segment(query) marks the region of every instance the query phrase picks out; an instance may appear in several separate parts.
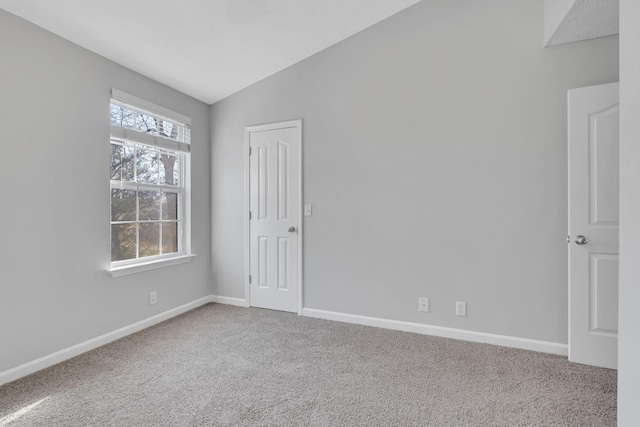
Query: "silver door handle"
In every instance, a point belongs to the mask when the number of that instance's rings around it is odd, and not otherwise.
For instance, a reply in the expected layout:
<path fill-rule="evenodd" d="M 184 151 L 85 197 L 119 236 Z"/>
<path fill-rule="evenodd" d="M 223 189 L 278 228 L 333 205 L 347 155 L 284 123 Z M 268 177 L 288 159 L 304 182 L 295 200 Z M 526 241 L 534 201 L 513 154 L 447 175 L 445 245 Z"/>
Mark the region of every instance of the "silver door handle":
<path fill-rule="evenodd" d="M 296 230 L 297 229 L 293 226 L 291 226 L 288 228 L 288 232 L 294 233 Z"/>
<path fill-rule="evenodd" d="M 577 237 L 576 235 L 575 243 L 579 245 L 584 245 L 588 243 L 588 239 L 584 236 L 582 235 L 578 235 Z"/>

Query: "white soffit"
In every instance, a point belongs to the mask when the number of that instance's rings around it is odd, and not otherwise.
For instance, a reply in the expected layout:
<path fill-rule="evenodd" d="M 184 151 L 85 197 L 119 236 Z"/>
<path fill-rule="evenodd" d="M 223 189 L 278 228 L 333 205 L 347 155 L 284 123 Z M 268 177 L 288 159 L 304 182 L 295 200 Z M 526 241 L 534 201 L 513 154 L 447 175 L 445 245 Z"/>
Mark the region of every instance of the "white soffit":
<path fill-rule="evenodd" d="M 619 34 L 619 0 L 545 0 L 545 47 Z"/>
<path fill-rule="evenodd" d="M 0 0 L 0 7 L 41 27 L 120 64 L 209 104 L 213 103 L 242 89 L 364 29 L 421 0 L 121 0 L 98 1 L 76 0 Z"/>

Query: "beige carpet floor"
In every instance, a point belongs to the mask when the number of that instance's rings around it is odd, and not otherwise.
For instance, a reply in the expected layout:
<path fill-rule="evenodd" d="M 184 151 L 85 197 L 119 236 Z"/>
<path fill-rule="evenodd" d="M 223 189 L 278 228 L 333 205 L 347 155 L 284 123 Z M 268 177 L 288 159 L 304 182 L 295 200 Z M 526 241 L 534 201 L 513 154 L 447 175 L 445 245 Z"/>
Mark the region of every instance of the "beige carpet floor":
<path fill-rule="evenodd" d="M 396 426 L 614 426 L 616 422 L 616 371 L 569 363 L 565 357 L 308 318 L 280 312 L 210 304 L 27 377 L 0 387 L 0 426 Z"/>

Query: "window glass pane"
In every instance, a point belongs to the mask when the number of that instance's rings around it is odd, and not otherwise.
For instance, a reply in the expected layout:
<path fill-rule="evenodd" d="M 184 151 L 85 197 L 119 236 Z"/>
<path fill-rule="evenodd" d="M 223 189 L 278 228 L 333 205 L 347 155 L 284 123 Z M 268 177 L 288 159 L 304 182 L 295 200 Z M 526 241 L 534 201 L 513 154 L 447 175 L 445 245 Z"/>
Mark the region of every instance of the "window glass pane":
<path fill-rule="evenodd" d="M 111 189 L 111 221 L 136 221 L 136 192 L 132 190 Z"/>
<path fill-rule="evenodd" d="M 135 129 L 141 132 L 176 140 L 178 137 L 178 126 L 174 123 L 142 113 L 136 113 L 135 118 Z"/>
<path fill-rule="evenodd" d="M 178 251 L 178 224 L 170 222 L 162 222 L 162 253 L 165 254 L 170 253 L 174 253 Z"/>
<path fill-rule="evenodd" d="M 139 246 L 139 257 L 144 257 L 151 256 L 159 254 L 159 223 L 140 223 Z"/>
<path fill-rule="evenodd" d="M 111 104 L 110 107 L 110 124 L 118 126 L 125 128 L 134 129 L 135 117 L 136 113 L 133 111 L 119 105 Z"/>
<path fill-rule="evenodd" d="M 148 183 L 157 184 L 159 177 L 159 154 L 157 150 L 153 148 L 142 147 L 138 147 L 136 151 L 137 153 L 137 162 L 136 166 L 137 176 L 137 181 L 143 183 Z"/>
<path fill-rule="evenodd" d="M 173 153 L 162 153 L 160 156 L 160 163 L 159 167 L 160 173 L 160 184 L 173 185 L 179 185 L 178 179 L 179 175 L 179 166 L 178 157 Z"/>
<path fill-rule="evenodd" d="M 158 135 L 156 124 L 156 122 L 154 118 L 148 115 L 141 113 L 135 113 L 135 125 L 134 129 L 144 133 L 148 133 L 154 135 Z"/>
<path fill-rule="evenodd" d="M 178 220 L 178 206 L 177 208 L 178 200 L 178 193 L 163 193 L 162 198 L 162 220 Z"/>
<path fill-rule="evenodd" d="M 128 108 L 115 104 L 111 104 L 110 109 L 110 124 L 129 129 L 132 129 L 141 132 L 176 140 L 186 140 L 184 135 L 179 135 L 180 124 L 142 112 L 132 110 Z"/>
<path fill-rule="evenodd" d="M 111 144 L 111 180 L 134 181 L 134 149 L 130 147 L 127 147 L 115 144 Z"/>
<path fill-rule="evenodd" d="M 160 220 L 160 191 L 139 191 L 139 221 Z"/>
<path fill-rule="evenodd" d="M 116 224 L 111 226 L 111 261 L 118 261 L 136 258 L 136 224 Z"/>
<path fill-rule="evenodd" d="M 112 125 L 134 130 L 153 135 L 185 142 L 189 142 L 190 136 L 189 126 L 182 123 L 169 120 L 155 114 L 128 108 L 115 104 L 111 104 L 110 111 L 110 122 Z"/>

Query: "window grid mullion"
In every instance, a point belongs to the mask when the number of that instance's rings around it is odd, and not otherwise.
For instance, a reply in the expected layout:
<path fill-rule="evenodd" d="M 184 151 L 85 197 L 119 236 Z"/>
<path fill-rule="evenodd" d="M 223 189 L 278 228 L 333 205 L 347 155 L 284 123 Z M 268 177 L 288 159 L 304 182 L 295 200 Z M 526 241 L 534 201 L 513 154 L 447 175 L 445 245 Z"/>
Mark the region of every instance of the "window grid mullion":
<path fill-rule="evenodd" d="M 139 242 L 140 227 L 139 206 L 139 189 L 136 189 L 136 259 L 140 259 L 139 252 Z"/>
<path fill-rule="evenodd" d="M 179 162 L 180 168 L 178 175 L 179 180 L 182 189 L 186 185 L 185 176 L 186 156 L 182 154 L 179 158 Z M 183 219 L 182 217 L 184 210 L 185 201 L 186 197 L 185 192 L 182 191 L 177 195 L 178 201 L 176 220 L 180 221 Z M 177 235 L 177 249 L 180 253 L 183 251 L 184 239 L 183 233 L 184 231 L 183 226 L 184 222 L 178 222 Z"/>
<path fill-rule="evenodd" d="M 120 147 L 123 149 L 119 150 L 120 172 L 120 180 L 121 184 L 124 180 L 123 178 L 124 176 L 124 168 L 122 167 L 123 163 L 124 157 L 123 153 L 125 149 L 124 147 Z"/>
<path fill-rule="evenodd" d="M 163 201 L 164 191 L 160 191 L 160 197 L 159 228 L 159 253 L 163 255 L 162 235 L 162 231 L 163 209 Z M 166 170 L 165 173 L 166 175 Z M 165 180 L 166 182 L 166 177 Z"/>
<path fill-rule="evenodd" d="M 138 159 L 137 161 L 138 150 L 136 146 L 132 146 L 131 148 L 133 149 L 134 153 L 133 161 L 134 173 L 133 181 L 136 182 L 138 181 L 137 176 L 137 169 Z"/>

